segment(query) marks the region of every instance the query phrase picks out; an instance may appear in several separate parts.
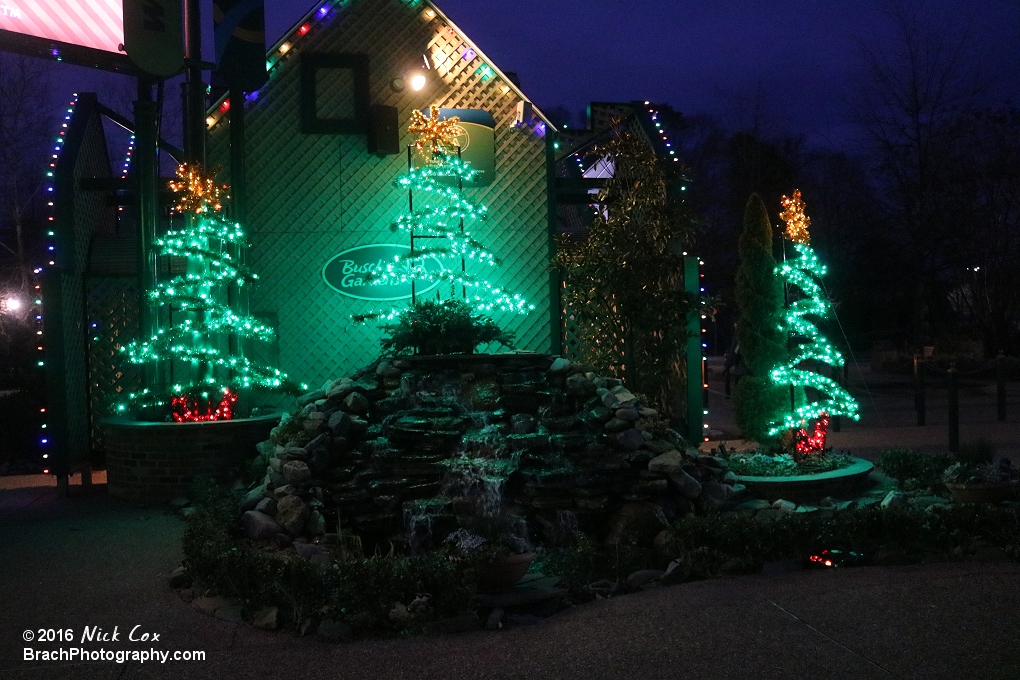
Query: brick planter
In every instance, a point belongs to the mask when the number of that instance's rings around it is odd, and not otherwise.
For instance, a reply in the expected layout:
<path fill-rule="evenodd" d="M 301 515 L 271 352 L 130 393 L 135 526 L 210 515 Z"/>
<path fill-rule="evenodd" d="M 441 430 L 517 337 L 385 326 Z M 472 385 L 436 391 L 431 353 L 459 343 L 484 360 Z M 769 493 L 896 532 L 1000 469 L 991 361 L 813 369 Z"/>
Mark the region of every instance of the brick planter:
<path fill-rule="evenodd" d="M 168 423 L 135 421 L 117 418 L 104 419 L 101 423 L 106 455 L 109 494 L 118 499 L 133 503 L 152 505 L 186 494 L 193 479 L 198 476 L 222 476 L 231 469 L 245 466 L 256 454 L 255 444 L 269 438 L 270 431 L 280 422 L 280 414 L 252 418 L 194 423 Z"/>

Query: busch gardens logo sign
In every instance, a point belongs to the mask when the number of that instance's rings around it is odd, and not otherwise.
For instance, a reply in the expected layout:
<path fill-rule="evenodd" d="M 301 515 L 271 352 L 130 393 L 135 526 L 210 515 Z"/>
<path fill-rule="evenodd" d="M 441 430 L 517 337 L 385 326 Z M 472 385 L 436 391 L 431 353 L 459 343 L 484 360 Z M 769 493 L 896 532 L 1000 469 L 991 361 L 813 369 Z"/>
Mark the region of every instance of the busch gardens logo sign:
<path fill-rule="evenodd" d="M 327 261 L 322 270 L 323 279 L 329 287 L 346 296 L 362 300 L 385 301 L 405 299 L 411 297 L 411 283 L 383 284 L 372 283 L 370 273 L 384 271 L 388 265 L 394 263 L 396 257 L 404 258 L 411 253 L 409 245 L 389 244 L 372 244 L 348 249 L 334 256 Z M 434 256 L 420 260 L 429 271 L 442 271 L 442 264 Z M 415 293 L 419 295 L 440 285 L 438 281 L 433 281 L 426 288 L 423 282 L 419 283 Z"/>

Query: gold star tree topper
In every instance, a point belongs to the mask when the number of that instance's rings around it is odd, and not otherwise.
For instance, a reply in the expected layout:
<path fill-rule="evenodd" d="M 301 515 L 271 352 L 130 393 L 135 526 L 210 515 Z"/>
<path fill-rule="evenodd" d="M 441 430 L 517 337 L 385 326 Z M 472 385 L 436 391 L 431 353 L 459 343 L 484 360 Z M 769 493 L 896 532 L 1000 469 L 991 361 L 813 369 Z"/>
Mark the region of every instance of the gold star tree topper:
<path fill-rule="evenodd" d="M 810 219 L 805 213 L 805 204 L 801 198 L 801 191 L 797 188 L 791 197 L 783 196 L 781 201 L 784 211 L 780 213 L 780 218 L 786 222 L 786 228 L 785 233 L 786 237 L 795 243 L 809 244 L 810 240 L 809 230 L 810 224 Z"/>
<path fill-rule="evenodd" d="M 213 178 L 205 175 L 201 166 L 197 164 L 185 164 L 178 166 L 176 173 L 178 180 L 169 182 L 169 187 L 177 196 L 176 204 L 172 207 L 174 211 L 201 214 L 208 211 L 219 212 L 222 208 L 222 200 L 230 197 L 223 195 L 223 187 L 217 185 Z"/>
<path fill-rule="evenodd" d="M 427 117 L 418 110 L 412 110 L 411 119 L 408 131 L 418 135 L 414 143 L 416 149 L 428 163 L 441 163 L 444 157 L 452 153 L 460 146 L 455 137 L 465 134 L 465 130 L 458 125 L 459 117 L 453 116 L 440 120 L 439 106 L 431 105 Z"/>

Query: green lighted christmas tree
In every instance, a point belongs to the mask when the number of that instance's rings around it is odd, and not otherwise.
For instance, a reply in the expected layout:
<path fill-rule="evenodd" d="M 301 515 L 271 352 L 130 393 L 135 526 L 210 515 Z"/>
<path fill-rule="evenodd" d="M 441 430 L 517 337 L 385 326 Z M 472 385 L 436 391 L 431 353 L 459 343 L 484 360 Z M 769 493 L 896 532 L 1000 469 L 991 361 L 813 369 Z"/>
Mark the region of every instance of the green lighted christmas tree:
<path fill-rule="evenodd" d="M 274 338 L 274 330 L 250 316 L 236 313 L 227 302 L 229 289 L 238 290 L 257 281 L 257 275 L 241 263 L 242 252 L 248 246 L 241 226 L 223 218 L 222 189 L 197 166 L 184 164 L 177 169 L 178 180 L 169 183 L 178 198 L 172 210 L 184 216 L 184 228 L 169 231 L 152 243 L 156 256 L 186 257 L 187 271 L 159 284 L 147 293 L 154 310 L 165 309 L 173 323 L 159 329 L 146 341 L 133 341 L 122 348 L 131 364 L 151 364 L 156 368 L 172 365 L 189 379 L 174 384 L 168 389 L 147 389 L 128 396 L 128 402 L 116 405 L 119 412 L 134 408 L 169 408 L 174 421 L 185 422 L 231 419 L 239 390 L 257 387 L 284 390 L 298 389 L 280 370 L 254 361 L 239 350 L 241 339 L 270 343 Z"/>
<path fill-rule="evenodd" d="M 463 131 L 456 116 L 440 120 L 438 107 L 431 106 L 428 118 L 417 110 L 413 111 L 409 131 L 418 135 L 414 146 L 426 161 L 422 167 L 409 169 L 398 181 L 400 186 L 409 190 L 413 198 L 413 208 L 400 215 L 393 226 L 417 240 L 423 238 L 428 245 L 422 247 L 417 244 L 409 255 L 397 258 L 383 271 L 374 272 L 371 277 L 372 285 L 393 285 L 399 283 L 411 283 L 423 290 L 437 283 L 449 283 L 452 296 L 459 290 L 468 304 L 480 312 L 509 311 L 524 314 L 535 308 L 521 296 L 505 291 L 467 269 L 467 263 L 476 263 L 485 268 L 499 266 L 498 258 L 464 228 L 467 222 L 484 219 L 487 209 L 466 199 L 461 187 L 474 178 L 476 171 L 458 157 L 456 136 Z M 376 312 L 354 316 L 355 321 L 375 319 L 392 320 L 406 310 L 394 309 L 387 312 Z M 426 267 L 427 259 L 437 259 L 444 265 L 438 269 Z"/>
<path fill-rule="evenodd" d="M 821 333 L 811 318 L 826 319 L 832 307 L 825 298 L 818 282 L 827 271 L 811 247 L 809 233 L 810 219 L 806 216 L 800 190 L 795 190 L 792 197 L 782 197 L 784 211 L 779 215 L 787 224 L 785 235 L 792 243 L 797 256 L 776 267 L 776 273 L 793 291 L 799 291 L 798 298 L 787 306 L 780 329 L 792 342 L 793 349 L 788 359 L 771 370 L 771 379 L 776 385 L 807 388 L 818 397 L 787 411 L 770 422 L 769 434 L 773 436 L 788 430 L 793 430 L 798 452 L 806 453 L 824 448 L 824 426 L 830 416 L 841 415 L 859 420 L 858 403 L 848 392 L 833 380 L 805 366 L 806 362 L 818 362 L 833 367 L 843 367 L 844 358 Z M 807 429 L 810 421 L 821 421 L 822 427 L 814 424 L 812 434 Z"/>

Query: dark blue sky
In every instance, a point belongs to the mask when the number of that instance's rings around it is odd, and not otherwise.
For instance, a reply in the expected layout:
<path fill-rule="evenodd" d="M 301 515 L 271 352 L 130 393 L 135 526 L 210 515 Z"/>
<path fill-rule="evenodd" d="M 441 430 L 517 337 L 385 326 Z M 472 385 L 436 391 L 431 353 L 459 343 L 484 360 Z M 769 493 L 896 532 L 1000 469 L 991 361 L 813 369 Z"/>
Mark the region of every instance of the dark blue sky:
<path fill-rule="evenodd" d="M 766 133 L 805 133 L 813 143 L 843 145 L 852 137 L 849 112 L 854 100 L 853 84 L 863 71 L 859 42 L 889 38 L 893 28 L 886 12 L 890 0 L 722 0 L 707 3 L 688 0 L 437 0 L 437 4 L 501 69 L 518 72 L 524 92 L 542 107 L 565 105 L 576 117 L 591 100 L 612 101 L 648 100 L 669 104 L 686 113 L 711 113 L 732 127 L 749 125 L 757 101 L 765 114 Z M 914 0 L 936 23 L 955 33 L 966 31 L 971 35 L 969 60 L 983 65 L 994 88 L 993 100 L 1020 102 L 1020 0 Z M 269 46 L 314 5 L 310 0 L 265 0 Z M 204 20 L 209 23 L 211 0 L 205 0 Z"/>
<path fill-rule="evenodd" d="M 882 0 L 718 0 L 711 2 L 684 0 L 566 0 L 524 3 L 507 0 L 439 0 L 439 6 L 503 69 L 519 72 L 524 91 L 540 105 L 564 104 L 572 111 L 581 111 L 589 100 L 649 100 L 669 103 L 686 113 L 707 112 L 721 117 L 732 125 L 747 125 L 756 93 L 763 92 L 767 122 L 776 129 L 808 133 L 814 141 L 846 138 L 847 113 L 853 98 L 852 82 L 862 73 L 859 41 L 891 36 L 892 24 L 884 10 L 892 3 Z M 1020 3 L 1015 0 L 921 0 L 936 23 L 944 23 L 954 31 L 969 30 L 975 39 L 972 59 L 981 59 L 998 71 L 999 97 L 1020 101 Z"/>

